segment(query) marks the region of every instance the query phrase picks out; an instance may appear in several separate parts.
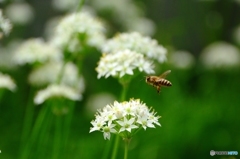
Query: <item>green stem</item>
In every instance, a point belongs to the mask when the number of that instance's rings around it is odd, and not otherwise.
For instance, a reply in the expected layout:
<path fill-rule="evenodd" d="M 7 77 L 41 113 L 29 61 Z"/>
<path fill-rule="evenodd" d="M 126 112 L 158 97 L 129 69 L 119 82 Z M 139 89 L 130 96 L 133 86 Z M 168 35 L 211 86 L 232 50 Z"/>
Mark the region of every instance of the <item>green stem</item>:
<path fill-rule="evenodd" d="M 108 159 L 109 157 L 109 153 L 111 149 L 113 142 L 111 139 L 110 141 L 108 141 L 106 146 L 104 147 L 103 154 L 101 159 Z"/>
<path fill-rule="evenodd" d="M 33 95 L 33 89 L 31 88 L 29 92 L 29 97 L 27 102 L 25 115 L 24 118 L 24 122 L 22 131 L 21 140 L 21 147 L 20 152 L 22 152 L 30 133 L 32 125 L 34 113 L 34 106 L 32 102 L 32 97 L 33 99 L 32 93 Z"/>
<path fill-rule="evenodd" d="M 61 117 L 63 116 L 60 116 L 56 115 L 55 132 L 54 138 L 53 153 L 53 159 L 58 159 L 60 155 L 62 143 L 61 144 L 62 139 L 61 141 L 61 135 L 62 137 L 61 133 L 62 129 L 61 131 Z"/>
<path fill-rule="evenodd" d="M 44 125 L 44 120 L 46 117 L 48 110 L 49 112 L 48 107 L 45 107 L 41 109 L 35 123 L 33 128 L 32 133 L 28 141 L 27 140 L 27 144 L 24 147 L 24 149 L 22 153 L 21 158 L 26 159 L 24 158 L 29 158 L 26 156 L 29 156 L 32 150 L 32 148 L 34 145 L 34 144 L 38 138 L 39 135 L 41 130 L 45 124 Z"/>
<path fill-rule="evenodd" d="M 62 122 L 63 124 L 62 136 L 63 146 L 62 150 L 64 155 L 65 155 L 65 151 L 67 147 L 67 143 L 70 130 L 72 118 L 73 116 L 75 105 L 75 103 L 71 102 L 73 103 L 69 104 L 69 110 L 68 114 L 65 115 Z M 67 157 L 62 157 L 65 158 Z"/>
<path fill-rule="evenodd" d="M 115 140 L 112 154 L 111 159 L 115 159 L 116 157 L 119 145 L 119 140 L 120 136 L 118 135 L 117 134 Z M 122 102 L 125 101 L 128 88 L 128 84 L 124 83 L 126 84 L 122 84 L 123 88 L 122 92 L 121 93 L 121 99 L 120 99 Z"/>
<path fill-rule="evenodd" d="M 51 141 L 51 136 L 49 135 L 52 135 L 48 132 L 50 132 L 53 120 L 53 116 L 54 117 L 50 110 L 51 109 L 49 109 L 47 117 L 47 121 L 45 122 L 44 126 L 41 131 L 41 135 L 40 133 L 39 138 L 40 139 L 38 145 L 37 150 L 41 152 L 38 153 L 39 158 L 44 158 L 49 151 L 49 147 L 45 145 L 48 145 L 49 141 L 50 139 Z M 47 104 L 46 106 L 48 106 Z"/>
<path fill-rule="evenodd" d="M 0 89 L 0 101 L 1 101 L 3 94 L 4 90 L 2 89 Z M 0 107 L 1 107 L 1 106 L 0 105 Z"/>
<path fill-rule="evenodd" d="M 128 155 L 128 150 L 129 140 L 127 139 L 126 138 L 125 143 L 124 155 L 124 159 L 127 159 Z"/>
<path fill-rule="evenodd" d="M 78 11 L 80 11 L 85 2 L 85 0 L 80 0 L 77 10 Z"/>
<path fill-rule="evenodd" d="M 115 140 L 113 151 L 111 158 L 111 159 L 115 159 L 117 154 L 119 142 L 120 136 L 118 135 L 116 135 Z"/>
<path fill-rule="evenodd" d="M 57 78 L 56 81 L 57 84 L 61 84 L 60 83 L 63 77 L 65 71 L 65 67 L 67 63 L 67 61 L 65 62 L 64 63 L 61 68 Z"/>
<path fill-rule="evenodd" d="M 123 87 L 123 89 L 121 93 L 121 99 L 120 97 L 121 102 L 125 101 L 126 100 L 126 96 L 128 88 L 128 84 L 124 84 Z"/>

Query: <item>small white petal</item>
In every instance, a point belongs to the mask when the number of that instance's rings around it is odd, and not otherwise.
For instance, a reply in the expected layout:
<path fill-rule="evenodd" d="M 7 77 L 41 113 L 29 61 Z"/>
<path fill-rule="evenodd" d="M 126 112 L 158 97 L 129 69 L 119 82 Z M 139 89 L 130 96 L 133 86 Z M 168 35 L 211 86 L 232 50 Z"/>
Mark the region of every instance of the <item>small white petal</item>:
<path fill-rule="evenodd" d="M 14 91 L 16 88 L 16 86 L 14 82 L 10 76 L 3 74 L 0 72 L 0 88 L 6 88 L 12 91 Z"/>
<path fill-rule="evenodd" d="M 74 89 L 70 87 L 62 85 L 50 85 L 45 89 L 38 92 L 34 99 L 34 103 L 37 104 L 41 104 L 48 99 L 52 97 L 63 97 L 72 100 L 81 100 L 82 96 Z"/>

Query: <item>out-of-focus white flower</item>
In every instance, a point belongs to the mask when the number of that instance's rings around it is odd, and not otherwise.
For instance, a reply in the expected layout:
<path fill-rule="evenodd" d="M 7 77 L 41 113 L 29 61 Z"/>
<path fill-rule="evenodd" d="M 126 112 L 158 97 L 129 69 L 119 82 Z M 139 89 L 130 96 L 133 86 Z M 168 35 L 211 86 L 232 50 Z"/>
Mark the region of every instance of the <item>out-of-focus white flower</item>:
<path fill-rule="evenodd" d="M 76 10 L 77 8 L 80 4 L 82 0 L 78 1 L 80 0 L 52 0 L 52 4 L 55 9 L 62 11 Z"/>
<path fill-rule="evenodd" d="M 126 33 L 118 34 L 114 37 L 106 42 L 107 43 L 103 45 L 102 51 L 105 53 L 113 53 L 119 51 L 128 49 L 132 51 L 134 51 L 138 53 L 142 53 L 143 54 L 149 58 L 155 59 L 159 62 L 161 63 L 165 61 L 166 61 L 166 57 L 167 51 L 163 46 L 159 45 L 157 41 L 146 36 L 143 36 L 137 32 L 133 32 L 131 33 Z"/>
<path fill-rule="evenodd" d="M 15 52 L 14 59 L 13 59 L 17 64 L 22 65 L 27 63 L 31 64 L 35 62 L 39 62 L 43 63 L 44 62 L 53 60 L 54 61 L 58 61 L 62 59 L 62 54 L 60 50 L 52 45 L 49 44 L 44 42 L 43 40 L 39 38 L 34 38 L 36 39 L 30 39 L 24 42 L 17 48 Z"/>
<path fill-rule="evenodd" d="M 132 137 L 140 128 L 144 128 L 146 130 L 147 127 L 151 128 L 155 128 L 155 124 L 161 126 L 158 120 L 161 116 L 156 116 L 156 112 L 152 111 L 147 107 L 145 103 L 140 102 L 139 98 L 136 100 L 132 99 L 129 101 L 127 101 L 120 103 L 116 101 L 113 104 L 107 105 L 102 109 L 97 112 L 95 116 L 96 118 L 95 120 L 91 121 L 91 123 L 93 127 L 90 128 L 90 133 L 94 131 L 99 131 L 103 132 L 104 138 L 105 139 L 110 139 L 111 132 L 112 133 L 117 134 L 121 136 L 126 139 L 128 139 Z"/>
<path fill-rule="evenodd" d="M 84 90 L 84 84 L 83 79 L 82 77 L 78 75 L 78 70 L 76 66 L 73 63 L 69 62 L 64 65 L 64 63 L 59 61 L 60 62 L 50 62 L 43 65 L 37 68 L 30 73 L 29 78 L 29 82 L 33 85 L 40 86 L 56 83 L 61 77 L 60 84 L 63 84 L 75 88 L 81 92 Z"/>
<path fill-rule="evenodd" d="M 171 54 L 169 61 L 174 67 L 181 69 L 186 69 L 190 68 L 194 65 L 195 61 L 194 56 L 190 53 L 187 51 L 182 51 L 178 50 L 180 51 L 176 51 Z"/>
<path fill-rule="evenodd" d="M 56 28 L 56 32 L 50 42 L 62 49 L 66 49 L 72 52 L 77 52 L 81 50 L 83 46 L 84 45 L 88 45 L 93 47 L 100 48 L 103 44 L 105 41 L 105 28 L 102 22 L 98 19 L 92 15 L 86 12 L 80 12 L 76 13 L 73 13 L 68 15 L 62 19 Z"/>
<path fill-rule="evenodd" d="M 16 88 L 16 86 L 14 82 L 10 76 L 8 75 L 2 74 L 0 71 L 0 89 L 3 88 L 10 89 L 8 90 L 14 91 Z"/>
<path fill-rule="evenodd" d="M 100 94 L 95 94 L 89 97 L 86 104 L 86 109 L 91 113 L 95 113 L 96 111 L 97 110 L 102 108 L 109 103 L 112 103 L 115 99 L 116 101 L 116 96 L 115 98 L 112 94 L 108 93 L 98 93 Z"/>
<path fill-rule="evenodd" d="M 155 31 L 155 25 L 153 21 L 149 19 L 141 17 L 139 18 L 130 19 L 124 24 L 126 27 L 126 31 L 131 32 L 136 31 L 134 32 L 138 32 L 144 35 L 153 35 Z"/>
<path fill-rule="evenodd" d="M 119 51 L 113 54 L 103 54 L 103 55 L 100 60 L 96 69 L 96 70 L 98 73 L 98 78 L 105 76 L 105 78 L 110 77 L 108 76 L 118 77 L 122 78 L 125 74 L 132 75 L 134 74 L 134 69 L 138 69 L 140 72 L 144 72 L 143 71 L 148 74 L 153 73 L 154 73 L 153 67 L 151 62 L 145 59 L 143 55 L 129 50 L 125 50 L 123 51 Z"/>
<path fill-rule="evenodd" d="M 13 3 L 7 6 L 6 10 L 6 14 L 11 21 L 13 23 L 23 25 L 28 23 L 32 21 L 34 17 L 34 13 L 32 7 L 28 4 L 24 2 L 19 2 L 17 3 Z"/>
<path fill-rule="evenodd" d="M 0 48 L 0 68 L 7 69 L 11 69 L 15 67 L 15 65 L 13 61 L 12 60 L 13 54 L 12 52 L 8 52 L 8 49 L 6 48 Z"/>
<path fill-rule="evenodd" d="M 0 46 L 0 68 L 6 70 L 10 70 L 16 68 L 17 65 L 16 64 L 13 60 L 14 52 L 21 42 L 21 40 L 17 39 L 13 39 L 15 40 L 10 41 L 6 47 L 2 47 L 2 49 Z"/>
<path fill-rule="evenodd" d="M 239 46 L 240 44 L 240 25 L 234 29 L 233 36 L 234 40 L 236 41 Z M 240 0 L 239 1 L 240 3 Z"/>
<path fill-rule="evenodd" d="M 48 20 L 45 25 L 44 34 L 45 39 L 50 40 L 51 40 L 51 39 L 55 33 L 56 26 L 57 26 L 62 18 L 62 16 L 56 16 L 58 17 L 54 17 Z"/>
<path fill-rule="evenodd" d="M 117 1 L 109 0 L 91 0 L 90 2 L 93 7 L 99 12 L 108 12 L 114 22 L 119 25 L 127 31 L 137 31 L 145 35 L 151 35 L 155 32 L 155 28 L 153 22 L 149 19 L 145 18 L 142 9 L 135 4 L 134 1 L 130 0 L 121 0 Z"/>
<path fill-rule="evenodd" d="M 240 0 L 235 0 L 235 2 L 237 2 L 240 6 Z"/>
<path fill-rule="evenodd" d="M 12 25 L 9 20 L 4 17 L 2 13 L 2 11 L 0 8 L 0 39 L 1 39 L 3 35 L 8 35 L 10 32 L 12 28 Z"/>
<path fill-rule="evenodd" d="M 34 103 L 38 105 L 39 104 L 41 104 L 47 100 L 51 98 L 67 98 L 67 99 L 75 101 L 83 99 L 82 98 L 82 96 L 78 91 L 71 87 L 63 85 L 59 85 L 53 84 L 54 85 L 49 85 L 48 87 L 44 89 L 39 91 L 35 97 L 34 99 Z"/>
<path fill-rule="evenodd" d="M 240 66 L 240 53 L 237 47 L 225 42 L 216 42 L 212 44 L 211 44 L 205 48 L 201 54 L 200 58 L 205 67 L 211 69 L 212 69 L 231 68 Z"/>

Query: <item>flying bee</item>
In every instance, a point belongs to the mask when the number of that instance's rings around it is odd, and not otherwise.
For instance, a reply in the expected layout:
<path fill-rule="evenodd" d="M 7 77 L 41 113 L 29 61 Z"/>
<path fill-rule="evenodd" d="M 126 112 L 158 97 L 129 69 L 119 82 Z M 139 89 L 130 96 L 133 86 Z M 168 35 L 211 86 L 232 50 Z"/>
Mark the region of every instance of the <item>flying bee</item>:
<path fill-rule="evenodd" d="M 162 74 L 159 76 L 146 76 L 146 83 L 148 83 L 148 84 L 153 86 L 153 87 L 157 88 L 157 92 L 159 93 L 161 88 L 161 86 L 165 86 L 167 87 L 172 86 L 172 83 L 164 78 L 171 72 L 171 70 L 167 70 L 169 71 L 166 71 Z"/>

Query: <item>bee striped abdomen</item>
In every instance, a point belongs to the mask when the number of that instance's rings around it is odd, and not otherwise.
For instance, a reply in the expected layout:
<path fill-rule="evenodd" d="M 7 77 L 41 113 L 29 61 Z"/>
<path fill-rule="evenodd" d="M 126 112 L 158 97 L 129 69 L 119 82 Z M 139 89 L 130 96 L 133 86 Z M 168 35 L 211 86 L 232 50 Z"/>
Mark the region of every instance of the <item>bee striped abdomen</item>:
<path fill-rule="evenodd" d="M 165 79 L 159 79 L 161 80 L 157 81 L 157 83 L 163 86 L 172 86 L 172 83 L 169 81 Z"/>

